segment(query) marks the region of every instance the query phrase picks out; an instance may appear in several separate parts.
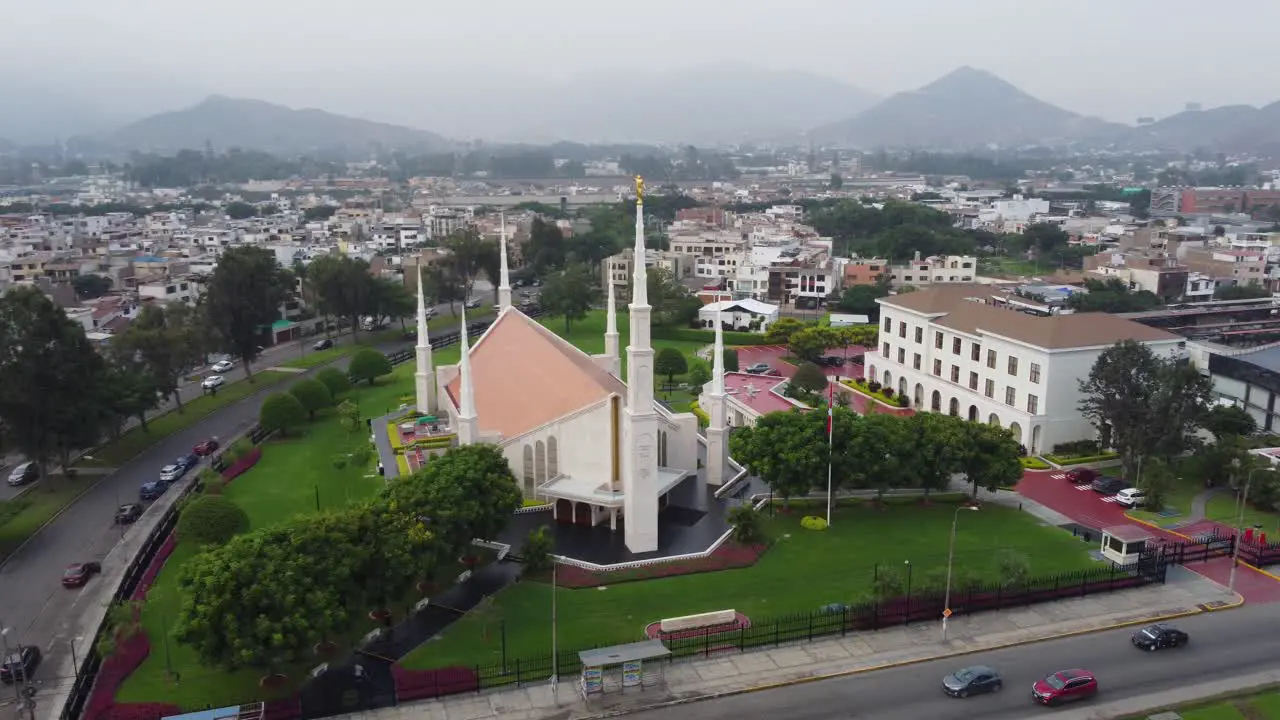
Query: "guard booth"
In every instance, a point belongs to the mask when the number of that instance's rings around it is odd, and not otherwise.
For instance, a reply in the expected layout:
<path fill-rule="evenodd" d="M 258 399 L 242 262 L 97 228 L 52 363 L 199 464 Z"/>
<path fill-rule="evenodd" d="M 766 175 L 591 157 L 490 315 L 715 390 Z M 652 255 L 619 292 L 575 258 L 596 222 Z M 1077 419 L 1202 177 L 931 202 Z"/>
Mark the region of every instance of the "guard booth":
<path fill-rule="evenodd" d="M 177 715 L 166 716 L 161 720 L 262 720 L 265 705 L 261 702 L 247 704 L 200 711 Z"/>
<path fill-rule="evenodd" d="M 1100 553 L 1106 558 L 1120 565 L 1128 565 L 1139 560 L 1153 538 L 1151 534 L 1139 526 L 1130 524 L 1107 527 L 1103 530 Z"/>
<path fill-rule="evenodd" d="M 580 688 L 585 700 L 589 701 L 594 696 L 640 690 L 661 685 L 664 679 L 665 660 L 672 654 L 659 639 L 583 651 L 579 653 L 582 670 Z"/>

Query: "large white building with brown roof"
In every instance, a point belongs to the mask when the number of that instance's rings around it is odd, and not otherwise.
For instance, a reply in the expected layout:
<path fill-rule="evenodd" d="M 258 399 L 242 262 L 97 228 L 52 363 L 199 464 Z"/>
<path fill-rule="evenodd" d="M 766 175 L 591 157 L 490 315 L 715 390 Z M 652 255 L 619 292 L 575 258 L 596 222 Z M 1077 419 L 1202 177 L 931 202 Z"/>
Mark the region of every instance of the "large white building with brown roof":
<path fill-rule="evenodd" d="M 878 352 L 866 354 L 867 376 L 909 398 L 917 410 L 943 412 L 1005 427 L 1033 454 L 1051 451 L 1056 444 L 1095 437 L 1097 432 L 1079 411 L 1079 381 L 1087 377 L 1100 353 L 1120 340 L 1132 339 L 1147 345 L 1161 355 L 1180 356 L 1186 354 L 1185 338 L 1105 313 L 1081 313 L 1041 317 L 996 305 L 994 289 L 979 285 L 956 285 L 881 298 L 881 320 Z"/>
<path fill-rule="evenodd" d="M 674 413 L 655 402 L 653 390 L 654 353 L 650 340 L 650 307 L 647 302 L 646 262 L 634 262 L 626 382 L 622 380 L 613 289 L 610 284 L 604 354 L 589 355 L 512 306 L 503 235 L 498 317 L 472 346 L 463 316 L 459 365 L 434 369 L 427 332 L 426 311 L 419 292 L 419 341 L 417 351 L 417 412 L 447 421 L 461 445 L 484 442 L 499 446 L 527 498 L 554 503 L 556 521 L 595 526 L 606 523 L 623 531 L 625 545 L 632 554 L 658 550 L 659 514 L 670 492 L 683 482 L 699 482 L 699 437 L 696 417 L 691 413 Z M 708 483 L 722 483 L 726 435 L 708 432 Z M 644 258 L 643 202 L 637 204 L 635 257 Z"/>

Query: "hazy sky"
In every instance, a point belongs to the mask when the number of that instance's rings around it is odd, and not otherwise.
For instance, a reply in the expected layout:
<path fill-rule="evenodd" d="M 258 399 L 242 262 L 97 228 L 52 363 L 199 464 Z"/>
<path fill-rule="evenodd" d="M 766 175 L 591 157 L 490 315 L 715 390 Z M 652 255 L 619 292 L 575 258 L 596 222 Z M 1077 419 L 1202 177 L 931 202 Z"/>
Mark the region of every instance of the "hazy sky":
<path fill-rule="evenodd" d="M 1180 110 L 1184 102 L 1265 104 L 1280 99 L 1280 56 L 1264 29 L 1280 27 L 1280 2 L 1273 0 L 785 0 L 647 0 L 631 3 L 584 0 L 476 0 L 465 2 L 394 0 L 47 0 L 0 0 L 6 8 L 0 28 L 0 74 L 16 73 L 27 81 L 84 84 L 100 92 L 122 82 L 121 98 L 184 104 L 211 91 L 297 104 L 339 103 L 349 113 L 362 97 L 399 93 L 407 105 L 426 106 L 437 83 L 479 84 L 489 96 L 525 77 L 561 80 L 597 71 L 681 69 L 710 63 L 812 71 L 885 95 L 919 86 L 963 64 L 990 70 L 1038 97 L 1075 111 L 1131 123 L 1138 115 L 1163 115 Z M 429 116 L 414 124 L 431 127 Z"/>

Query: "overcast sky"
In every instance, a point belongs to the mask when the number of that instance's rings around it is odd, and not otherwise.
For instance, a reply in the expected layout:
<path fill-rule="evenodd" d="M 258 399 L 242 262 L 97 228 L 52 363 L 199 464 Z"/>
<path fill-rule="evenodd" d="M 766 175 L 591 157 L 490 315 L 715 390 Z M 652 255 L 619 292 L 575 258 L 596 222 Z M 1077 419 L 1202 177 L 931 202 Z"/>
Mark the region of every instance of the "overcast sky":
<path fill-rule="evenodd" d="M 1280 27 L 1280 1 L 1260 0 L 647 0 L 635 4 L 594 0 L 474 0 L 467 2 L 392 0 L 57 0 L 0 0 L 7 7 L 0 25 L 0 74 L 15 73 L 29 82 L 85 83 L 101 91 L 118 82 L 131 88 L 121 96 L 136 102 L 138 79 L 146 80 L 146 93 L 162 105 L 217 92 L 301 105 L 396 92 L 409 104 L 426 107 L 436 83 L 480 84 L 488 94 L 525 76 L 559 79 L 596 71 L 688 68 L 710 63 L 811 71 L 884 95 L 918 86 L 965 64 L 991 71 L 1038 97 L 1075 111 L 1130 123 L 1140 115 L 1166 115 L 1195 100 L 1209 106 L 1236 103 L 1265 104 L 1280 99 L 1280 55 L 1265 31 Z M 430 128 L 429 116 L 414 124 Z"/>

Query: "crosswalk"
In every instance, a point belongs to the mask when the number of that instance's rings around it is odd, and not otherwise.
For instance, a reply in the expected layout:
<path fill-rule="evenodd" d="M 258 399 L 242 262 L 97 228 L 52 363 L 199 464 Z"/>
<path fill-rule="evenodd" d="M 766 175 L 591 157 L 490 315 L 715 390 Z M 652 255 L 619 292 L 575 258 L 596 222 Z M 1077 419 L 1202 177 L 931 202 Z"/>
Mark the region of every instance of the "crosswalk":
<path fill-rule="evenodd" d="M 1092 484 L 1080 484 L 1072 486 L 1079 491 L 1092 491 Z M 1108 503 L 1108 504 L 1117 502 L 1117 497 L 1114 495 L 1100 498 L 1103 503 Z"/>
<path fill-rule="evenodd" d="M 1063 480 L 1067 478 L 1067 474 L 1060 472 L 1059 473 L 1055 473 L 1048 476 L 1052 479 L 1057 480 Z"/>

